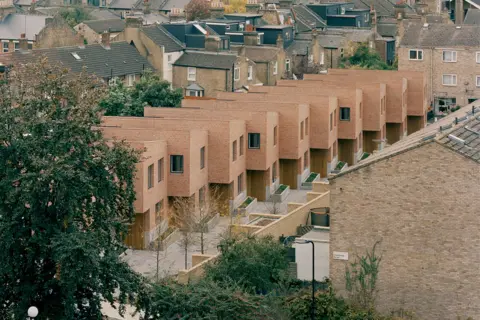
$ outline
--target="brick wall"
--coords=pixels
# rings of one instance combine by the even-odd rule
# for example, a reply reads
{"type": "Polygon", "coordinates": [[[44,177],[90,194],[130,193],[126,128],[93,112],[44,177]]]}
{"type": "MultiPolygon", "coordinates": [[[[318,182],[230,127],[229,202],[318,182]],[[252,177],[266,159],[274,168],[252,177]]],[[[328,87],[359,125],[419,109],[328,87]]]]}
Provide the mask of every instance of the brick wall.
{"type": "MultiPolygon", "coordinates": [[[[378,305],[383,312],[402,308],[414,311],[421,319],[454,319],[458,316],[476,318],[480,313],[480,297],[478,292],[480,255],[478,251],[478,235],[480,199],[479,187],[480,175],[479,164],[439,145],[434,141],[423,146],[357,170],[331,180],[330,251],[348,252],[352,263],[356,254],[362,255],[377,241],[381,241],[378,253],[382,255],[378,287],[378,305]]],[[[345,294],[344,274],[346,262],[332,259],[330,263],[331,278],[339,293],[345,294]]]]}

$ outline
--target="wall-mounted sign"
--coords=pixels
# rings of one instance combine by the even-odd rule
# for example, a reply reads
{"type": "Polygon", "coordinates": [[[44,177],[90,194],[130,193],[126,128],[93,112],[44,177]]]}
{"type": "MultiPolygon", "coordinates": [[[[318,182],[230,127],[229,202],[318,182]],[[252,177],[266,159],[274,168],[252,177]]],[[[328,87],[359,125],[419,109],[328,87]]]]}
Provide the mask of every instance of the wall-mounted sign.
{"type": "Polygon", "coordinates": [[[348,262],[348,252],[340,252],[334,251],[333,254],[333,259],[336,260],[347,260],[348,262]]]}

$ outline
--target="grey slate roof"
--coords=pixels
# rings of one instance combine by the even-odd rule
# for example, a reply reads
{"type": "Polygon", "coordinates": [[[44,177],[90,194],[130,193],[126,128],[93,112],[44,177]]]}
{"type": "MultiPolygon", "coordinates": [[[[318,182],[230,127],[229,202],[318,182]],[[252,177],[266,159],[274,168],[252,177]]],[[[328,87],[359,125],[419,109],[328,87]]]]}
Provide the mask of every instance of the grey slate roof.
{"type": "Polygon", "coordinates": [[[103,33],[104,31],[117,32],[122,32],[125,28],[125,20],[118,18],[114,19],[100,20],[89,20],[82,22],[87,25],[94,31],[99,34],[103,33]]]}
{"type": "Polygon", "coordinates": [[[397,26],[396,24],[388,23],[379,23],[377,26],[377,32],[383,37],[395,37],[397,32],[397,26]]]}
{"type": "Polygon", "coordinates": [[[163,46],[166,52],[170,52],[181,51],[185,48],[178,40],[165,30],[164,26],[158,25],[152,25],[154,26],[144,27],[142,30],[143,33],[152,40],[155,44],[159,46],[163,46]]]}
{"type": "Polygon", "coordinates": [[[112,42],[110,49],[106,49],[100,44],[87,45],[83,49],[76,46],[34,50],[26,52],[15,52],[11,54],[12,64],[34,62],[43,56],[47,57],[50,63],[57,63],[61,64],[75,73],[81,72],[83,67],[86,67],[87,72],[94,74],[102,78],[109,78],[112,76],[123,76],[129,74],[140,74],[145,69],[154,69],[145,58],[141,56],[135,47],[125,42],[112,42]],[[78,60],[71,53],[75,53],[82,59],[78,60]]]}
{"type": "Polygon", "coordinates": [[[268,62],[272,61],[277,60],[277,56],[280,51],[280,49],[276,47],[258,46],[245,46],[245,54],[247,58],[255,62],[268,62]]]}
{"type": "Polygon", "coordinates": [[[315,29],[322,28],[326,27],[326,22],[319,16],[306,6],[304,5],[293,5],[291,8],[295,18],[295,24],[298,32],[303,32],[310,31],[315,28],[315,29]]]}
{"type": "MultiPolygon", "coordinates": [[[[163,6],[161,10],[166,10],[170,11],[173,8],[182,8],[182,9],[191,1],[189,0],[167,0],[166,4],[164,5],[163,6]]],[[[163,0],[161,1],[165,2],[163,0]]]]}
{"type": "Polygon", "coordinates": [[[186,88],[186,90],[193,90],[200,91],[204,90],[204,88],[200,86],[196,83],[193,83],[189,85],[186,88]]]}
{"type": "Polygon", "coordinates": [[[446,147],[455,151],[473,160],[478,162],[480,165],[480,115],[478,115],[462,125],[451,131],[446,134],[441,138],[438,141],[446,147]],[[461,143],[449,138],[450,134],[465,141],[461,143]]]}
{"type": "Polygon", "coordinates": [[[213,52],[193,51],[187,51],[173,64],[176,66],[193,67],[215,69],[231,69],[237,58],[236,54],[228,53],[217,53],[213,52]]]}
{"type": "Polygon", "coordinates": [[[320,34],[318,38],[321,46],[325,48],[338,48],[342,47],[342,43],[346,40],[343,36],[333,35],[326,35],[320,36],[320,34]]]}
{"type": "Polygon", "coordinates": [[[138,0],[114,0],[110,3],[109,8],[116,9],[130,9],[134,8],[138,0]]]}
{"type": "Polygon", "coordinates": [[[468,9],[467,13],[465,17],[464,24],[469,25],[479,25],[480,23],[480,10],[478,9],[470,9],[472,8],[468,9]]]}
{"type": "Polygon", "coordinates": [[[292,44],[287,48],[287,52],[292,55],[300,55],[304,56],[307,55],[307,47],[308,49],[311,43],[311,40],[297,40],[297,39],[292,42],[292,44]]]}
{"type": "Polygon", "coordinates": [[[421,22],[411,22],[406,25],[404,37],[401,41],[400,46],[409,47],[438,47],[442,46],[447,47],[455,47],[459,46],[476,47],[480,46],[480,25],[462,25],[459,29],[456,25],[444,24],[430,24],[425,28],[421,22]]]}
{"type": "Polygon", "coordinates": [[[110,10],[106,9],[102,9],[98,8],[100,9],[95,9],[90,12],[90,16],[98,20],[107,19],[113,19],[120,18],[120,14],[116,14],[116,13],[110,10]]]}
{"type": "Polygon", "coordinates": [[[19,39],[21,34],[22,33],[26,33],[26,38],[31,41],[35,40],[35,35],[39,33],[45,26],[45,19],[49,17],[45,16],[37,15],[13,14],[8,14],[0,23],[0,39],[19,39]]]}

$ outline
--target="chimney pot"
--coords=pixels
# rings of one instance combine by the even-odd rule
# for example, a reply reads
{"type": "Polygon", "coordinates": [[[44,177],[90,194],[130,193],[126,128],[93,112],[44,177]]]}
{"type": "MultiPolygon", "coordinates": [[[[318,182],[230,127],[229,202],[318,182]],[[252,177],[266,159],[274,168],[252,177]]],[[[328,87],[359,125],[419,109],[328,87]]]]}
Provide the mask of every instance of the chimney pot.
{"type": "Polygon", "coordinates": [[[106,49],[110,49],[110,33],[109,31],[105,31],[102,34],[101,42],[104,48],[106,49]]]}

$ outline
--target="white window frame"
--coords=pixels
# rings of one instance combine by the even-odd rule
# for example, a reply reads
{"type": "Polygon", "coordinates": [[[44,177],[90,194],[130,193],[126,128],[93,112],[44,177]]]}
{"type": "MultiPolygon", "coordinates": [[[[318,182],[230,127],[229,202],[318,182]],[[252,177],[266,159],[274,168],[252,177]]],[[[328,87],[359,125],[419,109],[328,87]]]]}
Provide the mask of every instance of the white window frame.
{"type": "Polygon", "coordinates": [[[344,56],[344,48],[340,48],[340,57],[343,58],[344,56]]]}
{"type": "Polygon", "coordinates": [[[477,75],[476,78],[476,87],[480,87],[480,75],[477,75]]]}
{"type": "Polygon", "coordinates": [[[253,78],[253,66],[250,66],[249,64],[248,69],[247,78],[248,80],[252,80],[253,78]]]}
{"type": "Polygon", "coordinates": [[[275,61],[273,69],[273,75],[277,75],[278,73],[278,63],[279,62],[275,61]]]}
{"type": "Polygon", "coordinates": [[[422,61],[423,59],[423,50],[419,49],[410,49],[408,53],[409,59],[409,60],[414,61],[422,61]],[[411,53],[413,51],[416,52],[416,58],[411,58],[410,52],[411,53]],[[421,58],[419,58],[419,53],[421,53],[421,58]]]}
{"type": "Polygon", "coordinates": [[[361,26],[361,21],[357,21],[357,27],[360,28],[361,26]]]}
{"type": "Polygon", "coordinates": [[[14,45],[14,52],[16,52],[20,51],[20,45],[19,41],[13,41],[14,45]]]}
{"type": "Polygon", "coordinates": [[[346,13],[346,8],[344,7],[339,8],[341,9],[340,14],[343,15],[346,13]]]}
{"type": "Polygon", "coordinates": [[[116,85],[117,81],[117,77],[112,77],[108,82],[109,86],[113,86],[116,85]]]}
{"type": "Polygon", "coordinates": [[[196,81],[196,67],[188,67],[187,70],[187,80],[190,81],[196,81]]]}
{"type": "Polygon", "coordinates": [[[286,72],[290,72],[290,69],[291,63],[290,59],[286,59],[285,62],[285,70],[286,72]]]}
{"type": "Polygon", "coordinates": [[[442,85],[447,86],[457,86],[457,75],[455,74],[443,74],[442,77],[442,85]],[[454,82],[454,84],[446,84],[445,82],[445,78],[447,76],[451,76],[452,78],[452,80],[456,80],[451,82],[454,82]]]}
{"type": "Polygon", "coordinates": [[[234,68],[234,81],[239,81],[240,79],[240,70],[239,66],[236,65],[234,68]]]}
{"type": "Polygon", "coordinates": [[[476,52],[476,63],[479,63],[480,65],[480,52],[476,52]]]}
{"type": "Polygon", "coordinates": [[[171,70],[173,66],[172,59],[172,54],[167,54],[167,57],[168,69],[171,70]]]}
{"type": "Polygon", "coordinates": [[[135,79],[135,74],[129,74],[126,76],[127,80],[126,78],[127,82],[126,80],[127,83],[126,83],[128,87],[130,87],[134,85],[135,79]]]}
{"type": "Polygon", "coordinates": [[[322,52],[320,54],[320,65],[324,65],[324,62],[325,54],[326,53],[322,52]]]}
{"type": "Polygon", "coordinates": [[[5,52],[9,52],[9,42],[7,41],[2,41],[2,52],[7,53],[5,52]],[[5,46],[6,44],[6,48],[5,46]]]}
{"type": "Polygon", "coordinates": [[[369,22],[369,15],[367,12],[365,15],[364,22],[367,23],[369,22]]]}
{"type": "Polygon", "coordinates": [[[442,61],[448,63],[452,63],[457,62],[457,51],[449,50],[443,50],[442,55],[442,61]],[[449,60],[446,59],[446,53],[450,53],[451,55],[451,59],[449,60]]]}

